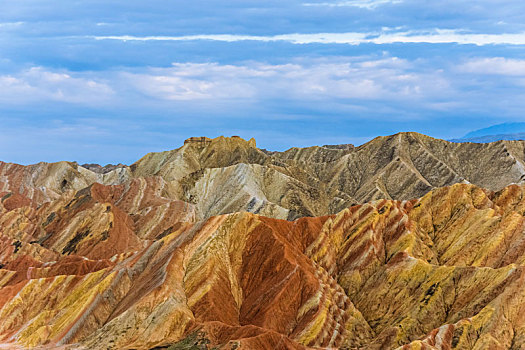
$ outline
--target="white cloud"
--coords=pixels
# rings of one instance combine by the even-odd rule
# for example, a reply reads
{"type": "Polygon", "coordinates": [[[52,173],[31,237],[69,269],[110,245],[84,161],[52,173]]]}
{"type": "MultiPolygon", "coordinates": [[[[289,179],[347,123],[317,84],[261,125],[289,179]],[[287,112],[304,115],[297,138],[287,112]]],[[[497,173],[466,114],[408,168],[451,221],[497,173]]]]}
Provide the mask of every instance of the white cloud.
{"type": "Polygon", "coordinates": [[[448,83],[441,72],[414,72],[414,63],[400,58],[384,56],[379,58],[355,57],[324,59],[298,59],[286,64],[269,64],[258,62],[249,62],[242,64],[194,63],[176,63],[166,68],[147,68],[138,70],[90,72],[82,73],[49,70],[41,67],[36,67],[9,75],[0,75],[0,102],[8,104],[21,104],[38,101],[52,101],[99,106],[105,104],[118,104],[147,105],[155,100],[184,104],[189,107],[192,103],[221,101],[233,103],[241,102],[251,104],[266,100],[286,100],[301,103],[336,101],[361,100],[418,100],[437,93],[442,94],[449,89],[448,83]]]}
{"type": "Polygon", "coordinates": [[[0,100],[4,103],[24,103],[32,101],[57,101],[75,103],[84,103],[88,104],[102,102],[106,100],[113,94],[113,90],[106,84],[89,77],[74,76],[69,72],[56,72],[45,69],[41,67],[34,67],[11,75],[0,75],[0,100]]]}
{"type": "Polygon", "coordinates": [[[18,27],[24,24],[26,22],[17,21],[19,22],[0,22],[0,28],[7,28],[18,27]]]}
{"type": "Polygon", "coordinates": [[[430,31],[416,31],[394,32],[390,31],[378,33],[374,32],[364,33],[355,32],[339,33],[286,34],[270,36],[260,36],[225,34],[196,35],[182,36],[132,36],[128,35],[116,36],[96,36],[90,37],[99,40],[144,41],[183,41],[204,40],[230,42],[247,41],[259,41],[263,42],[284,41],[294,44],[342,44],[357,45],[370,43],[375,44],[414,43],[424,43],[439,44],[444,43],[471,44],[480,46],[501,44],[514,45],[525,45],[525,33],[513,33],[491,34],[468,33],[464,31],[435,29],[430,31]]]}
{"type": "Polygon", "coordinates": [[[480,58],[472,59],[465,63],[459,66],[459,70],[465,72],[479,74],[489,74],[513,76],[525,76],[525,60],[504,58],[505,57],[492,57],[488,58],[480,58]]]}
{"type": "Polygon", "coordinates": [[[222,65],[214,63],[197,63],[175,64],[170,68],[158,68],[140,73],[123,73],[125,84],[132,87],[144,95],[163,100],[181,101],[202,100],[242,100],[255,101],[265,99],[282,99],[302,101],[341,99],[377,100],[382,99],[418,99],[434,93],[443,94],[448,88],[448,82],[436,72],[424,73],[410,72],[411,62],[395,57],[388,57],[379,59],[365,59],[361,58],[299,62],[281,65],[273,65],[258,63],[249,63],[242,65],[222,65]]]}
{"type": "Polygon", "coordinates": [[[371,10],[382,5],[391,4],[395,4],[403,2],[402,0],[350,0],[348,1],[321,2],[319,3],[304,3],[303,6],[314,6],[337,7],[352,7],[365,8],[371,10]]]}
{"type": "MultiPolygon", "coordinates": [[[[489,96],[518,87],[517,93],[525,83],[525,60],[511,59],[499,57],[471,59],[458,64],[450,62],[436,70],[432,61],[418,59],[413,61],[390,56],[387,52],[382,56],[335,57],[322,59],[296,58],[285,64],[271,64],[253,61],[235,64],[203,63],[174,63],[171,67],[141,68],[110,71],[79,72],[59,71],[38,67],[7,75],[0,75],[0,102],[6,105],[47,101],[72,103],[93,106],[113,106],[109,108],[169,108],[180,111],[204,111],[216,108],[234,113],[249,109],[300,106],[325,110],[337,109],[362,108],[364,114],[373,111],[380,113],[379,106],[389,106],[389,113],[396,113],[397,108],[409,108],[413,110],[463,110],[476,107],[489,96]],[[506,79],[483,77],[488,74],[506,75],[506,79]]],[[[496,105],[502,100],[494,100],[491,104],[496,105]]]]}
{"type": "Polygon", "coordinates": [[[246,67],[226,65],[210,64],[177,63],[171,68],[153,68],[143,73],[123,73],[122,75],[127,82],[138,91],[151,97],[167,100],[180,101],[211,99],[227,99],[250,98],[255,94],[254,88],[242,79],[249,79],[265,72],[253,71],[246,67]]]}

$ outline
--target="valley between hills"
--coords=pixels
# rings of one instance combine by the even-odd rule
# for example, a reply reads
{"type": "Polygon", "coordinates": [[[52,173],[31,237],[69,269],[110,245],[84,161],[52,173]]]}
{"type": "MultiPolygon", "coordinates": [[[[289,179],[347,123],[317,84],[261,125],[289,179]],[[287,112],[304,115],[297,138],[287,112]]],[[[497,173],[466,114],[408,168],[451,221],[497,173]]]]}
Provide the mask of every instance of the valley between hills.
{"type": "Polygon", "coordinates": [[[255,140],[244,140],[238,137],[191,138],[176,150],[148,154],[131,165],[102,166],[70,162],[42,163],[27,166],[0,162],[0,348],[20,349],[396,349],[525,349],[525,141],[501,141],[485,144],[448,142],[412,132],[377,138],[361,146],[327,145],[273,152],[257,148],[255,140]]]}

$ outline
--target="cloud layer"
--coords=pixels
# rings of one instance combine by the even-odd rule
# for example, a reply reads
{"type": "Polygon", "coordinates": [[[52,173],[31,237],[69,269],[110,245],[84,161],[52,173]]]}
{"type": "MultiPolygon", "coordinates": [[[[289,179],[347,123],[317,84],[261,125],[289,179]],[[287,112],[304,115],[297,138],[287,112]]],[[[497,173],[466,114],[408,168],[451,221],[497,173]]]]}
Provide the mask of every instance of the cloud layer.
{"type": "Polygon", "coordinates": [[[35,102],[50,101],[70,103],[81,103],[86,104],[101,103],[110,100],[113,94],[113,90],[106,84],[90,77],[86,77],[81,74],[73,74],[69,72],[60,72],[47,70],[42,67],[32,67],[32,68],[15,73],[17,74],[0,75],[0,101],[5,104],[26,104],[35,102]]]}
{"type": "Polygon", "coordinates": [[[348,1],[321,2],[308,3],[304,3],[303,6],[315,6],[338,7],[352,7],[365,8],[371,10],[383,5],[390,4],[395,4],[402,3],[402,0],[350,0],[348,1]]]}
{"type": "Polygon", "coordinates": [[[357,56],[332,59],[302,59],[286,64],[268,64],[257,62],[248,62],[241,64],[197,63],[173,63],[171,67],[136,69],[132,71],[119,70],[87,73],[51,71],[36,67],[10,75],[0,76],[0,100],[7,104],[25,104],[35,101],[66,102],[98,106],[125,101],[143,99],[146,104],[150,99],[176,103],[198,103],[202,101],[226,101],[256,104],[271,100],[306,102],[340,101],[340,103],[362,103],[367,100],[388,101],[417,100],[425,98],[431,99],[448,93],[450,83],[443,73],[397,57],[384,57],[374,58],[357,56]]]}
{"type": "Polygon", "coordinates": [[[146,152],[178,147],[187,136],[237,134],[248,138],[254,136],[263,147],[275,149],[314,144],[362,142],[375,136],[405,130],[419,131],[443,138],[459,137],[469,131],[506,121],[522,121],[525,104],[525,4],[520,0],[455,0],[431,1],[403,0],[301,0],[256,2],[243,0],[190,2],[155,0],[142,3],[125,0],[76,2],[59,0],[50,5],[37,0],[22,0],[3,3],[0,17],[0,159],[23,162],[65,159],[95,162],[132,162],[146,152]]]}
{"type": "Polygon", "coordinates": [[[198,41],[203,40],[229,42],[250,41],[270,42],[281,41],[288,42],[294,44],[346,44],[351,45],[372,44],[417,43],[442,44],[468,44],[481,46],[502,44],[513,45],[525,45],[525,33],[502,33],[500,34],[466,33],[456,30],[443,30],[438,29],[431,31],[415,31],[380,33],[360,33],[356,32],[340,33],[287,34],[268,36],[238,35],[226,34],[216,34],[181,36],[138,36],[126,35],[94,36],[93,39],[98,40],[143,41],[198,41]]]}
{"type": "Polygon", "coordinates": [[[466,72],[483,75],[493,75],[516,76],[525,76],[525,59],[509,59],[502,57],[490,57],[488,58],[481,58],[473,59],[461,65],[460,69],[466,72]]]}

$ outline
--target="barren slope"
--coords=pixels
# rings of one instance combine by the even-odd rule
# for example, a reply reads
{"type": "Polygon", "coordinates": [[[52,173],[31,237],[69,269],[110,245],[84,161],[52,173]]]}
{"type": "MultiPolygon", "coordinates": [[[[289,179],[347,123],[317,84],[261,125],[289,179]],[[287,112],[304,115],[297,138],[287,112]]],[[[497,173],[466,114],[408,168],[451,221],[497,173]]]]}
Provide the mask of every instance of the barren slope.
{"type": "Polygon", "coordinates": [[[487,144],[453,143],[414,133],[402,133],[378,138],[356,148],[350,145],[296,148],[281,152],[270,152],[258,149],[253,139],[246,141],[238,137],[209,139],[203,138],[191,138],[180,148],[170,151],[149,154],[130,166],[114,166],[102,167],[91,164],[83,166],[70,162],[46,163],[24,166],[0,162],[0,190],[7,193],[18,193],[32,199],[39,204],[56,199],[68,190],[79,190],[96,182],[109,185],[130,183],[130,180],[156,176],[162,178],[170,189],[168,198],[193,203],[197,209],[196,216],[201,219],[220,214],[247,211],[272,217],[292,220],[304,216],[317,216],[336,213],[348,206],[381,198],[402,200],[420,197],[432,189],[457,183],[471,183],[492,190],[498,190],[510,184],[525,182],[525,141],[503,141],[487,144]]]}
{"type": "MultiPolygon", "coordinates": [[[[359,147],[311,147],[302,149],[294,148],[284,152],[263,152],[255,147],[255,140],[245,141],[239,138],[217,138],[204,143],[188,143],[176,150],[147,155],[132,166],[134,176],[158,175],[181,186],[179,194],[182,199],[198,201],[205,197],[207,192],[197,185],[203,175],[238,164],[258,165],[287,176],[278,180],[283,185],[275,189],[268,189],[262,173],[268,174],[268,170],[243,176],[237,175],[215,182],[218,187],[236,189],[227,195],[235,195],[239,186],[250,192],[263,193],[272,203],[293,211],[297,216],[290,215],[289,218],[335,213],[349,205],[381,198],[402,200],[420,197],[432,189],[457,183],[471,183],[492,190],[498,190],[510,184],[525,182],[525,141],[503,141],[487,144],[453,143],[414,133],[400,133],[395,135],[377,138],[359,147]],[[279,199],[288,193],[294,200],[283,201],[279,199]],[[297,182],[302,183],[301,188],[297,188],[297,182]],[[325,198],[321,198],[317,193],[322,193],[325,198]]],[[[249,204],[259,199],[255,194],[245,200],[237,202],[234,207],[216,205],[213,214],[244,210],[254,211],[249,204]]]]}

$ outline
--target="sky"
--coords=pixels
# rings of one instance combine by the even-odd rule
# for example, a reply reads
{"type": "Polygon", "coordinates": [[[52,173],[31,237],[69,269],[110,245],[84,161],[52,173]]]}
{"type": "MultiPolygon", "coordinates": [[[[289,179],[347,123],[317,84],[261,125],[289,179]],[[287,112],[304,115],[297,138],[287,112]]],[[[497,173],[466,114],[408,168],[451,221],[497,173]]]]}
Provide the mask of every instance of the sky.
{"type": "Polygon", "coordinates": [[[3,0],[0,13],[0,160],[25,164],[64,160],[93,163],[133,163],[148,152],[176,149],[190,136],[238,135],[247,139],[254,137],[259,147],[277,151],[297,146],[349,143],[359,145],[377,136],[404,131],[415,131],[443,139],[459,138],[471,131],[497,124],[525,121],[525,2],[521,0],[337,0],[326,2],[322,0],[253,1],[249,0],[196,1],[74,0],[3,0]]]}

